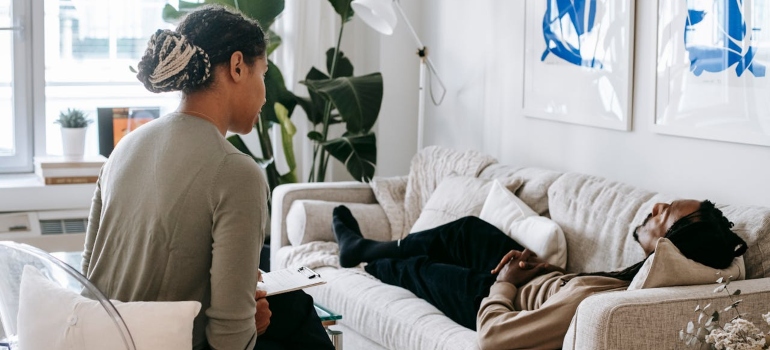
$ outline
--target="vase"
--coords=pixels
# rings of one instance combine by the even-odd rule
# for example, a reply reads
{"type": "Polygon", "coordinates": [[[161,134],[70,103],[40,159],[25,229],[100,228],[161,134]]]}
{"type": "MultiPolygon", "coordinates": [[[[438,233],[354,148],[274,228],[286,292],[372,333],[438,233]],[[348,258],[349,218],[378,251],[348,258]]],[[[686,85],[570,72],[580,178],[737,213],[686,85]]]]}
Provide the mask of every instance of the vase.
{"type": "Polygon", "coordinates": [[[62,134],[63,157],[68,160],[79,160],[83,159],[84,154],[86,130],[88,128],[61,128],[62,134]]]}

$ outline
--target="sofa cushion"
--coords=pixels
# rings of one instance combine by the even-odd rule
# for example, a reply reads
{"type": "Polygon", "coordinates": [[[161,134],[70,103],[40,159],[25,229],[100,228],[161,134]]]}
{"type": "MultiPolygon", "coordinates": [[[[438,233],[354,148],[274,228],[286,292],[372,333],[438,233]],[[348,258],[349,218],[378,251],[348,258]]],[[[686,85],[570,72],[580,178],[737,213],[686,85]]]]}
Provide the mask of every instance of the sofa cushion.
{"type": "Polygon", "coordinates": [[[554,222],[547,218],[539,216],[521,200],[508,190],[499,182],[499,181],[494,180],[479,216],[483,220],[493,225],[520,244],[551,264],[564,268],[566,264],[567,254],[566,242],[561,228],[554,222]]]}
{"type": "MultiPolygon", "coordinates": [[[[445,224],[466,216],[479,216],[492,184],[491,180],[465,176],[447,176],[439,185],[423,208],[418,219],[412,227],[410,232],[419,232],[445,224]]],[[[517,178],[503,179],[505,187],[514,190],[521,184],[517,178]]]]}
{"type": "Polygon", "coordinates": [[[298,200],[293,202],[286,216],[286,228],[288,238],[292,245],[296,246],[315,241],[336,242],[332,227],[333,209],[341,204],[347,206],[355,218],[365,218],[365,220],[358,220],[363,235],[367,238],[382,241],[391,241],[391,230],[389,221],[382,208],[379,204],[348,203],[317,200],[298,200]]]}
{"type": "Polygon", "coordinates": [[[616,270],[627,267],[644,259],[645,255],[642,249],[631,235],[636,224],[640,224],[646,214],[639,211],[643,205],[653,198],[653,193],[624,184],[607,180],[599,177],[573,173],[565,173],[548,188],[550,216],[564,231],[568,249],[567,270],[571,272],[590,272],[616,270]]]}
{"type": "Polygon", "coordinates": [[[699,263],[685,257],[673,243],[666,238],[660,238],[657,243],[655,251],[645,262],[641,269],[634,278],[628,288],[629,290],[675,286],[683,286],[715,283],[721,277],[732,277],[732,280],[742,280],[746,277],[743,257],[737,257],[727,269],[716,269],[699,263]]]}
{"type": "MultiPolygon", "coordinates": [[[[18,321],[20,347],[31,350],[40,349],[123,349],[123,341],[117,327],[106,311],[98,301],[86,298],[51,281],[32,265],[26,265],[22,274],[18,321]]],[[[192,345],[193,321],[202,305],[196,301],[164,302],[138,302],[122,303],[118,301],[111,301],[122,317],[135,343],[137,349],[157,350],[190,349],[192,345]]]]}
{"type": "Polygon", "coordinates": [[[407,186],[404,201],[405,217],[404,222],[405,228],[404,232],[416,232],[412,228],[432,194],[445,177],[452,175],[476,177],[489,165],[497,162],[495,158],[473,150],[461,151],[435,146],[428,146],[418,152],[411,160],[407,186]]]}
{"type": "Polygon", "coordinates": [[[329,282],[321,286],[305,289],[313,297],[314,301],[341,315],[342,319],[338,323],[356,330],[366,337],[389,349],[410,350],[461,350],[478,349],[476,332],[458,325],[434,307],[405,289],[384,284],[359,269],[347,269],[322,268],[316,270],[329,282]]]}
{"type": "Polygon", "coordinates": [[[488,179],[517,177],[523,181],[522,185],[514,191],[514,194],[541,216],[549,217],[548,202],[548,189],[553,183],[562,173],[557,171],[535,168],[515,168],[509,165],[498,163],[487,166],[478,177],[488,179]]]}

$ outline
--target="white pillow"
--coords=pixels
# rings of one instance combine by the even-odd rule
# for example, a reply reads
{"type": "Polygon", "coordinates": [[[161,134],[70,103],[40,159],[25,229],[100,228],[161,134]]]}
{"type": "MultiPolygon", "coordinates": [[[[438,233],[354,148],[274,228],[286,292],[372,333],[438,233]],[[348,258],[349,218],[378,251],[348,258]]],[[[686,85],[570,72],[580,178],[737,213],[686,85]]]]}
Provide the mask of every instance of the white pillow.
{"type": "MultiPolygon", "coordinates": [[[[47,350],[70,349],[88,350],[119,349],[124,348],[121,335],[106,311],[98,301],[89,299],[62,287],[47,278],[34,267],[26,265],[22,275],[19,302],[18,324],[19,348],[27,350],[47,350]]],[[[118,301],[112,301],[123,319],[133,339],[137,349],[147,350],[180,349],[188,350],[192,348],[193,320],[200,310],[201,304],[196,301],[164,302],[136,302],[122,303],[118,301]]]]}
{"type": "Polygon", "coordinates": [[[383,209],[379,204],[333,202],[318,200],[295,200],[286,215],[286,227],[288,239],[293,246],[297,246],[315,241],[337,242],[332,229],[333,219],[333,209],[341,204],[347,206],[359,224],[362,234],[366,238],[381,241],[390,241],[392,236],[390,222],[383,209]]]}
{"type": "Polygon", "coordinates": [[[546,260],[549,264],[565,268],[567,260],[567,246],[563,231],[555,222],[547,218],[539,216],[522,201],[496,180],[492,184],[485,201],[479,217],[483,220],[495,226],[524,247],[535,253],[539,257],[546,260]]]}
{"type": "Polygon", "coordinates": [[[725,269],[716,269],[699,263],[685,257],[673,243],[666,238],[660,238],[657,243],[655,251],[646,261],[629,286],[628,290],[674,286],[682,286],[708,284],[715,283],[721,277],[726,278],[732,276],[732,280],[745,280],[745,270],[744,261],[742,256],[735,258],[730,266],[725,269]]]}
{"type": "MultiPolygon", "coordinates": [[[[410,230],[410,233],[419,232],[445,224],[467,216],[478,216],[481,211],[484,201],[491,186],[492,180],[466,176],[446,176],[439,184],[428,200],[418,218],[410,230]]],[[[517,187],[521,184],[519,179],[510,179],[510,186],[517,187]]]]}

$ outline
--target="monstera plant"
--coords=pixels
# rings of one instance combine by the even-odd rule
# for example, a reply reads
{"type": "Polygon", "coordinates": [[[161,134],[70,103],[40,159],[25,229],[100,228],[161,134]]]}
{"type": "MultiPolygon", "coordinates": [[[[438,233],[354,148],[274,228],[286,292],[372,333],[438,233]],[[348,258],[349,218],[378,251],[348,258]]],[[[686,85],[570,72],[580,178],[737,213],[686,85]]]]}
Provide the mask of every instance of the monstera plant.
{"type": "Polygon", "coordinates": [[[228,136],[228,140],[241,151],[252,156],[258,164],[265,169],[271,190],[281,184],[298,182],[292,139],[297,130],[289,118],[297,103],[294,94],[287,90],[281,71],[269,58],[270,54],[281,44],[281,38],[269,28],[284,9],[284,0],[207,0],[202,3],[179,1],[179,8],[166,4],[163,10],[163,19],[168,22],[175,23],[179,21],[182,16],[200,6],[208,4],[218,4],[237,9],[245,15],[258,21],[268,36],[269,44],[267,48],[268,62],[268,70],[265,77],[266,93],[266,102],[263,108],[256,128],[262,152],[262,157],[256,157],[249,150],[239,135],[228,136]],[[269,131],[275,125],[280,127],[282,135],[282,145],[289,171],[280,175],[275,165],[273,149],[269,131]]]}
{"type": "Polygon", "coordinates": [[[313,66],[302,83],[308,87],[309,97],[297,97],[297,101],[304,110],[315,129],[307,134],[314,143],[312,170],[309,181],[324,181],[330,155],[343,163],[350,174],[359,181],[369,181],[375,173],[377,152],[375,135],[371,130],[377,119],[381,107],[383,91],[383,81],[380,72],[361,76],[354,76],[354,69],[351,62],[339,48],[345,25],[354,15],[350,5],[353,0],[329,0],[335,11],[341,18],[336,47],[326,50],[326,74],[313,66]],[[340,137],[330,138],[330,126],[344,123],[345,131],[340,137]]]}
{"type": "MultiPolygon", "coordinates": [[[[301,83],[308,87],[309,97],[300,97],[287,90],[282,74],[276,65],[268,59],[269,68],[265,78],[267,101],[256,126],[263,154],[261,158],[254,157],[266,170],[271,189],[280,184],[297,182],[296,169],[292,140],[296,129],[289,118],[297,104],[305,111],[314,129],[307,134],[313,142],[313,158],[309,182],[324,182],[330,156],[343,163],[350,174],[359,181],[367,181],[373,177],[376,166],[376,138],[371,130],[377,119],[382,102],[383,84],[381,73],[375,73],[355,77],[353,65],[339,48],[345,24],[352,19],[353,13],[350,4],[353,0],[328,0],[337,14],[342,17],[336,46],[326,51],[326,73],[313,67],[301,83]],[[276,170],[269,130],[273,125],[281,125],[284,153],[291,172],[282,175],[276,170]],[[344,125],[345,131],[340,137],[331,138],[330,127],[336,124],[344,125]]],[[[219,4],[237,9],[246,15],[257,20],[267,30],[269,37],[268,57],[281,44],[281,38],[269,28],[284,8],[284,0],[206,0],[202,3],[179,1],[179,9],[167,4],[162,15],[166,21],[175,22],[186,13],[204,4],[219,4]]],[[[228,138],[240,151],[251,154],[239,136],[235,135],[228,138]]]]}

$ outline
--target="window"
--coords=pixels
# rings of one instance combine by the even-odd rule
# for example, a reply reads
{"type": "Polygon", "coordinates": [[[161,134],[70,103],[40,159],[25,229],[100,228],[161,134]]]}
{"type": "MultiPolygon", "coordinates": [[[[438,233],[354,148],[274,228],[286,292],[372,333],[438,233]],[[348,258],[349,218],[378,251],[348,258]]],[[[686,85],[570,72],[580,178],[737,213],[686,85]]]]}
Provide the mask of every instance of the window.
{"type": "Polygon", "coordinates": [[[0,102],[0,172],[32,172],[32,140],[34,139],[34,155],[62,155],[60,127],[54,123],[61,111],[71,108],[83,109],[94,122],[87,131],[86,154],[98,154],[97,107],[159,107],[161,115],[171,112],[179,102],[179,93],[155,94],[147,91],[137,79],[129,67],[135,68],[145,50],[148,39],[159,28],[174,28],[162,20],[161,13],[168,0],[46,0],[39,1],[17,0],[0,0],[0,28],[13,27],[14,17],[35,30],[0,31],[0,102]],[[12,38],[39,31],[44,34],[18,41],[12,38]],[[16,60],[12,59],[4,48],[12,46],[16,60]],[[26,69],[34,73],[27,76],[18,75],[26,69]],[[17,4],[30,7],[26,9],[12,6],[17,4]],[[30,66],[20,70],[25,63],[30,66]],[[19,158],[14,164],[13,157],[19,158]]]}
{"type": "Polygon", "coordinates": [[[27,90],[29,78],[29,66],[25,59],[29,46],[29,31],[23,28],[24,19],[29,13],[29,5],[21,0],[0,0],[0,167],[5,171],[20,171],[29,169],[31,165],[32,144],[30,123],[27,117],[29,103],[27,90]]]}

